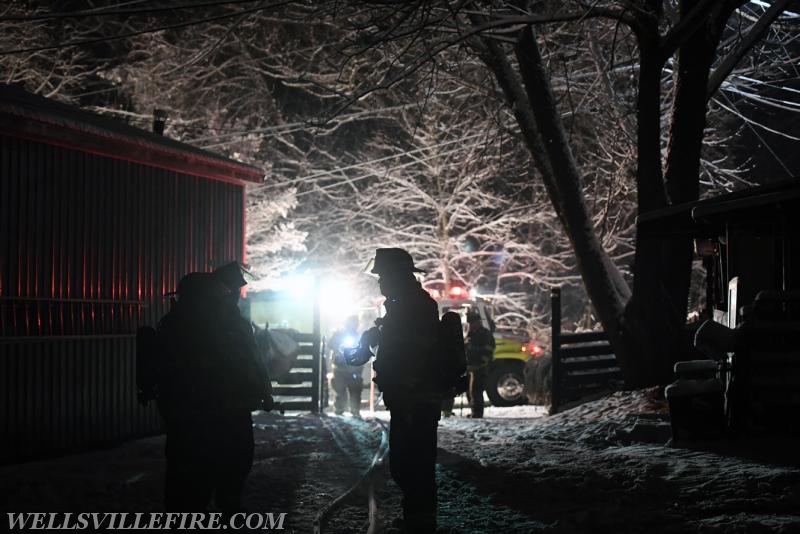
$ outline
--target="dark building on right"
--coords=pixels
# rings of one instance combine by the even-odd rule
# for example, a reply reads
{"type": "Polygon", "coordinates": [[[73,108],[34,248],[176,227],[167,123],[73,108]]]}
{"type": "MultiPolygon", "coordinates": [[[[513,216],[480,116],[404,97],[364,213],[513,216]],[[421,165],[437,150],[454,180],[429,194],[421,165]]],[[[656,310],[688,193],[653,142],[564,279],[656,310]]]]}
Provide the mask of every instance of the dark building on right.
{"type": "Polygon", "coordinates": [[[741,320],[741,307],[752,302],[760,291],[800,292],[800,178],[793,180],[762,186],[651,212],[640,216],[637,222],[637,230],[641,237],[659,239],[690,237],[694,238],[696,254],[703,259],[706,275],[705,310],[706,317],[734,328],[741,320]]]}
{"type": "MultiPolygon", "coordinates": [[[[656,239],[693,238],[697,256],[702,259],[705,273],[705,299],[700,311],[701,323],[695,338],[695,346],[709,357],[708,361],[682,362],[676,366],[676,376],[682,388],[672,388],[671,406],[696,407],[698,400],[708,401],[709,413],[700,415],[701,421],[687,420],[683,432],[689,436],[695,430],[743,433],[784,432],[796,426],[791,423],[800,409],[800,178],[753,188],[645,214],[636,222],[640,237],[656,239]],[[714,423],[717,412],[715,398],[719,401],[719,426],[714,423]],[[674,402],[684,395],[690,400],[674,402]]],[[[673,414],[673,432],[676,418],[685,418],[684,414],[673,414]]]]}

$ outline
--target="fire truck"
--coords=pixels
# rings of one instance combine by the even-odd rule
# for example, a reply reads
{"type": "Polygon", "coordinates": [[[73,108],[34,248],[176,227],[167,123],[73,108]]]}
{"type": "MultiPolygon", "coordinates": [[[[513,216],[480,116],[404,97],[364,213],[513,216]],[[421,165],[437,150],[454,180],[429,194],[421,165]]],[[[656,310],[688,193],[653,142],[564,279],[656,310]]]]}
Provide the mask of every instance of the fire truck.
{"type": "Polygon", "coordinates": [[[491,314],[490,302],[478,296],[472,296],[463,286],[453,285],[445,295],[434,289],[428,291],[438,304],[440,314],[452,310],[461,316],[465,335],[468,329],[466,314],[468,310],[477,310],[480,315],[483,326],[493,333],[496,345],[493,361],[490,366],[486,384],[486,393],[493,406],[512,406],[526,403],[527,399],[524,390],[524,373],[525,364],[529,359],[541,357],[544,351],[536,342],[525,337],[503,332],[497,332],[491,314]]]}
{"type": "MultiPolygon", "coordinates": [[[[327,407],[327,382],[323,355],[324,349],[321,322],[321,294],[313,292],[313,284],[305,283],[307,292],[300,294],[294,286],[282,291],[251,291],[243,303],[243,314],[260,329],[268,323],[270,330],[286,331],[299,343],[301,351],[284,376],[273,376],[273,392],[286,409],[315,410],[327,407]]],[[[466,314],[471,308],[479,312],[483,325],[493,333],[496,344],[494,360],[490,366],[486,386],[486,393],[493,406],[509,406],[526,403],[523,371],[527,360],[542,356],[544,350],[526,337],[496,331],[492,318],[490,301],[473,295],[463,286],[451,285],[446,294],[435,289],[427,289],[438,304],[440,315],[449,310],[460,314],[465,336],[468,329],[466,314]]],[[[380,304],[375,308],[363,308],[358,312],[363,324],[373,322],[367,318],[380,316],[382,310],[380,304]]],[[[365,368],[364,384],[370,384],[370,368],[365,368]]]]}

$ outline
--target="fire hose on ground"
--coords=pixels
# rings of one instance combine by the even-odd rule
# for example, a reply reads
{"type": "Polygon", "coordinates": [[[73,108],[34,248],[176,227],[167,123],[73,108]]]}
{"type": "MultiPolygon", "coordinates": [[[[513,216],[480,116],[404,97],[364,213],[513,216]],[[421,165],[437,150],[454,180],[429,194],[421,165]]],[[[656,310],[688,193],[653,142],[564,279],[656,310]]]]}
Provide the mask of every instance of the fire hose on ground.
{"type": "Polygon", "coordinates": [[[375,479],[382,466],[389,449],[388,427],[384,421],[376,420],[381,432],[381,438],[380,443],[372,458],[370,466],[360,479],[347,490],[334,499],[316,515],[314,522],[314,534],[322,534],[325,527],[342,505],[359,492],[366,492],[368,499],[368,511],[369,523],[367,534],[375,534],[378,530],[378,516],[377,502],[375,496],[375,479]]]}

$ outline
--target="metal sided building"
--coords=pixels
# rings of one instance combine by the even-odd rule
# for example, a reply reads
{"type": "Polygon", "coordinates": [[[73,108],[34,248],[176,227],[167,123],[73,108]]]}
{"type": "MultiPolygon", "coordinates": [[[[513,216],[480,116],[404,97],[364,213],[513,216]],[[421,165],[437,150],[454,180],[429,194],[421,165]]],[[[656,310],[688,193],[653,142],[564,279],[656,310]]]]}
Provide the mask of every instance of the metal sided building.
{"type": "Polygon", "coordinates": [[[245,184],[262,180],[263,171],[139,129],[23,92],[16,87],[0,86],[0,464],[61,452],[75,450],[160,432],[160,420],[152,402],[146,409],[137,404],[135,377],[135,332],[139,325],[155,325],[170,305],[164,294],[174,289],[181,275],[191,271],[208,271],[230,260],[244,260],[245,184]]]}

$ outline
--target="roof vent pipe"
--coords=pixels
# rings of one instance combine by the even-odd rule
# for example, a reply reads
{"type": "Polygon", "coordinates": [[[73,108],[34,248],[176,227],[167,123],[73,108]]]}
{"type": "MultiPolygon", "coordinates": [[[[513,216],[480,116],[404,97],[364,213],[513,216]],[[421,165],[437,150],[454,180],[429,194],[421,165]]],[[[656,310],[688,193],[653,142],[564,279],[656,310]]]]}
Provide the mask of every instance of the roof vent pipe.
{"type": "Polygon", "coordinates": [[[166,121],[167,119],[167,111],[160,109],[153,109],[153,124],[152,128],[153,132],[159,135],[163,135],[166,121]]]}

